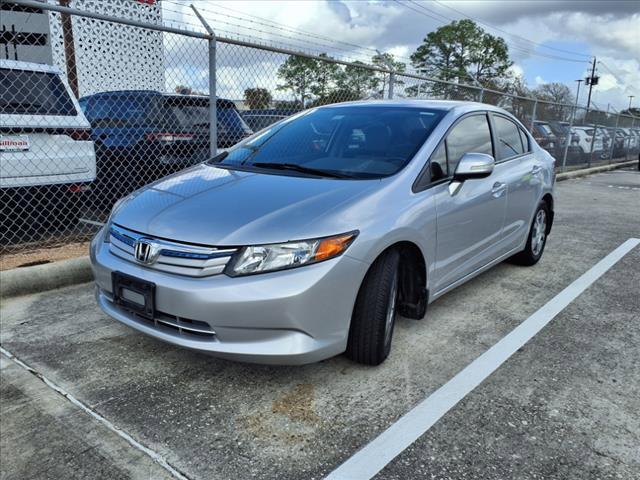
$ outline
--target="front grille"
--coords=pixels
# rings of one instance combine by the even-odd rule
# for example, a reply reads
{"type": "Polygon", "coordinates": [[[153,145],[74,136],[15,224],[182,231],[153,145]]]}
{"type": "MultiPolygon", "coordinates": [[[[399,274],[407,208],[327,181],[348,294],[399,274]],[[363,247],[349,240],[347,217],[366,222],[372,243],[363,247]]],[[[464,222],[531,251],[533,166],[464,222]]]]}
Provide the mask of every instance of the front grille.
{"type": "Polygon", "coordinates": [[[116,225],[111,225],[109,234],[110,245],[109,249],[111,253],[127,261],[152,269],[185,276],[200,277],[215,275],[222,273],[231,257],[238,250],[231,248],[201,247],[177,242],[158,239],[137,233],[116,225]],[[151,242],[159,251],[157,258],[151,264],[145,264],[137,261],[135,257],[135,243],[142,238],[151,242]]]}
{"type": "Polygon", "coordinates": [[[202,340],[215,340],[215,333],[207,323],[195,320],[188,319],[171,315],[162,312],[156,311],[153,320],[139,315],[135,315],[136,319],[142,323],[145,323],[149,326],[153,326],[155,329],[176,335],[195,337],[202,340]]]}
{"type": "Polygon", "coordinates": [[[210,341],[214,341],[216,337],[216,333],[206,322],[184,318],[173,315],[156,310],[153,319],[148,318],[123,308],[113,303],[113,296],[105,291],[100,291],[104,296],[112,307],[125,313],[139,323],[159,331],[173,335],[188,337],[194,340],[210,341]]]}

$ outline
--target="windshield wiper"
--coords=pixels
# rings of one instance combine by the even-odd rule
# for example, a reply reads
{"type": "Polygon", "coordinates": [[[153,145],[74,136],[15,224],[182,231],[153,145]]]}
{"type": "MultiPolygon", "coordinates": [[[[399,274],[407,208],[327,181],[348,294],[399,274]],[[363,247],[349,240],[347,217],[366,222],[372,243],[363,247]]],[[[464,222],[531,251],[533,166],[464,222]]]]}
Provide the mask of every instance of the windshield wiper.
{"type": "Polygon", "coordinates": [[[319,176],[334,178],[351,178],[350,176],[345,174],[302,166],[297,164],[288,163],[266,162],[257,162],[249,165],[255,167],[272,169],[277,170],[287,170],[319,176]]]}
{"type": "Polygon", "coordinates": [[[206,161],[207,164],[215,164],[220,162],[226,158],[228,156],[229,152],[227,151],[223,151],[206,161]]]}

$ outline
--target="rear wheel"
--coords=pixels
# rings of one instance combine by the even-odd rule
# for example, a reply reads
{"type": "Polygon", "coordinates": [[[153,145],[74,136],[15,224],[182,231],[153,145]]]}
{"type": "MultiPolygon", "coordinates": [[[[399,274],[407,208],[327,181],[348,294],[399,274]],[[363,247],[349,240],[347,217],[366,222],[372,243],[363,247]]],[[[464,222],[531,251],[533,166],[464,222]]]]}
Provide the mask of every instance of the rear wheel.
{"type": "Polygon", "coordinates": [[[397,310],[400,254],[397,250],[389,250],[381,255],[372,265],[365,277],[358,294],[351,322],[346,354],[351,359],[357,362],[369,365],[379,365],[386,359],[390,351],[397,310]]]}
{"type": "Polygon", "coordinates": [[[523,251],[513,256],[510,260],[514,263],[526,266],[531,266],[537,263],[540,259],[543,253],[546,244],[547,234],[549,229],[550,221],[549,208],[546,202],[541,202],[535,213],[525,248],[523,251]]]}

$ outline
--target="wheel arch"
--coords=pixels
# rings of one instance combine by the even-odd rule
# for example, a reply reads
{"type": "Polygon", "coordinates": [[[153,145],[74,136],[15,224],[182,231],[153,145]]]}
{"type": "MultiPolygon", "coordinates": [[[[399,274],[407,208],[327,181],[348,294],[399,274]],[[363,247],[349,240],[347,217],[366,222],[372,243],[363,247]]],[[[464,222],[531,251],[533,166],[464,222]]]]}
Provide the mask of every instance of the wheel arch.
{"type": "Polygon", "coordinates": [[[549,221],[547,224],[546,234],[548,235],[551,230],[554,218],[554,199],[551,193],[547,192],[542,197],[541,201],[545,202],[548,206],[549,214],[549,221]]]}
{"type": "Polygon", "coordinates": [[[400,240],[388,246],[378,253],[376,260],[390,250],[395,250],[399,252],[400,256],[399,287],[398,310],[400,314],[408,318],[417,319],[422,319],[425,315],[428,302],[427,275],[427,263],[424,254],[417,244],[409,240],[400,240]]]}

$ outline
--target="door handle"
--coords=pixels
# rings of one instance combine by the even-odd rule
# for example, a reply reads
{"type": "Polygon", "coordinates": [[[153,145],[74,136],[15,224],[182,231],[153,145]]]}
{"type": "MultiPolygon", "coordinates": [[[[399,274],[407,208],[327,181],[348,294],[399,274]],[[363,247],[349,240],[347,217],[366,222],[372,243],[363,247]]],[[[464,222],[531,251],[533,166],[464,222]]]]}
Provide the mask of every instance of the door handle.
{"type": "Polygon", "coordinates": [[[506,189],[506,183],[496,182],[493,185],[493,186],[491,191],[493,196],[497,198],[501,196],[502,194],[506,189]]]}
{"type": "Polygon", "coordinates": [[[535,175],[541,172],[542,168],[540,166],[536,165],[534,165],[531,170],[531,172],[534,176],[535,175]]]}

